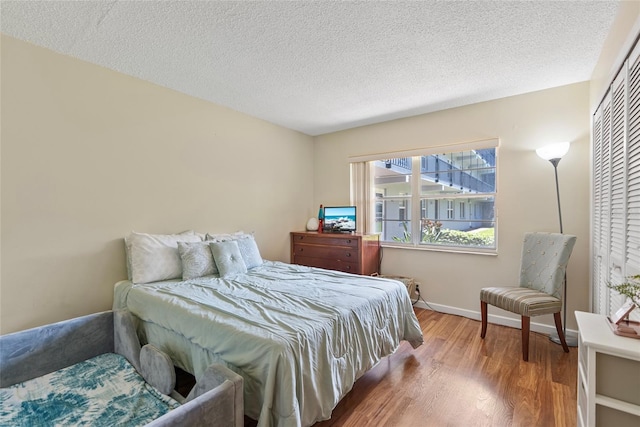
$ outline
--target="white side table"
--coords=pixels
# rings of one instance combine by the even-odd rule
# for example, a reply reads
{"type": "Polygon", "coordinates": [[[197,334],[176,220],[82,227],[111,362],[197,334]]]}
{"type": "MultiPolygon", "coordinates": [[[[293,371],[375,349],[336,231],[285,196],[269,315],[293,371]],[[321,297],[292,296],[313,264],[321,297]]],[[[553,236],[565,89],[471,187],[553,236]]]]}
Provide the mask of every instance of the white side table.
{"type": "Polygon", "coordinates": [[[603,426],[640,426],[640,339],[628,338],[615,335],[609,326],[607,318],[603,315],[576,311],[575,314],[579,330],[578,351],[577,418],[578,426],[588,427],[603,426]]]}

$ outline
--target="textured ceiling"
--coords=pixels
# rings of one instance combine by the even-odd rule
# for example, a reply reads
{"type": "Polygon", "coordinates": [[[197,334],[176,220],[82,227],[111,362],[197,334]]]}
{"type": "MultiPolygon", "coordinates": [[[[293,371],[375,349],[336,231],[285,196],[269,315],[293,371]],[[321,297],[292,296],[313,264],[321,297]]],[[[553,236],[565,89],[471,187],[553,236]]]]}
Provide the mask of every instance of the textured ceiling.
{"type": "Polygon", "coordinates": [[[618,1],[458,1],[368,2],[236,1],[0,1],[0,30],[5,34],[269,121],[310,135],[314,135],[589,80],[618,8],[618,1]]]}

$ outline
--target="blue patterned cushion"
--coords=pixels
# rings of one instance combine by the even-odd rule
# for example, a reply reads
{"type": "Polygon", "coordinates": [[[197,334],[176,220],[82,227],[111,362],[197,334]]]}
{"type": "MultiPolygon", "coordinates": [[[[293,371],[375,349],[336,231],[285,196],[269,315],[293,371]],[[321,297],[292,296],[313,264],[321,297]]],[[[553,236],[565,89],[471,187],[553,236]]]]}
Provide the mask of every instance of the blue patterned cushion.
{"type": "Polygon", "coordinates": [[[106,353],[52,373],[5,388],[0,389],[0,425],[25,426],[44,426],[63,425],[86,426],[137,426],[144,425],[178,407],[179,403],[155,389],[144,381],[134,368],[122,355],[106,353]]]}

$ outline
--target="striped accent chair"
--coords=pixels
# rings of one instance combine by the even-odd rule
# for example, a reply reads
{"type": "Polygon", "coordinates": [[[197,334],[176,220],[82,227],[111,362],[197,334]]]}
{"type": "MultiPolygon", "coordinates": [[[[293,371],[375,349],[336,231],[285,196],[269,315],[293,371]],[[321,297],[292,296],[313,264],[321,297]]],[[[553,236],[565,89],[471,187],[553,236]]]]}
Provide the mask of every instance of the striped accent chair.
{"type": "Polygon", "coordinates": [[[489,287],[481,289],[480,296],[482,321],[481,338],[485,338],[487,327],[487,304],[521,315],[522,323],[522,353],[524,361],[528,361],[529,343],[530,317],[546,314],[553,314],[558,335],[565,353],[569,351],[563,331],[561,318],[562,302],[562,293],[565,276],[566,268],[576,240],[576,236],[556,233],[525,233],[522,251],[520,277],[520,283],[518,287],[489,287]]]}

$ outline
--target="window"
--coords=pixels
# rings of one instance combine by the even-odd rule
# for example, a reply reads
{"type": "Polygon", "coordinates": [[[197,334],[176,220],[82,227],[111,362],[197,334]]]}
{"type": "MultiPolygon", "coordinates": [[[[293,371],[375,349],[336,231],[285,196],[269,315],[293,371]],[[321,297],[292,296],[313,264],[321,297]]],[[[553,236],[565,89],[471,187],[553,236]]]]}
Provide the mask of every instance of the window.
{"type": "Polygon", "coordinates": [[[484,147],[474,143],[472,148],[456,151],[422,154],[413,151],[411,156],[401,156],[367,160],[359,163],[368,172],[360,184],[352,182],[352,190],[357,190],[353,185],[370,186],[368,190],[358,190],[363,196],[364,212],[375,212],[374,218],[360,218],[370,228],[360,231],[380,233],[381,243],[396,246],[496,249],[496,220],[495,216],[497,140],[486,142],[484,147]]]}

